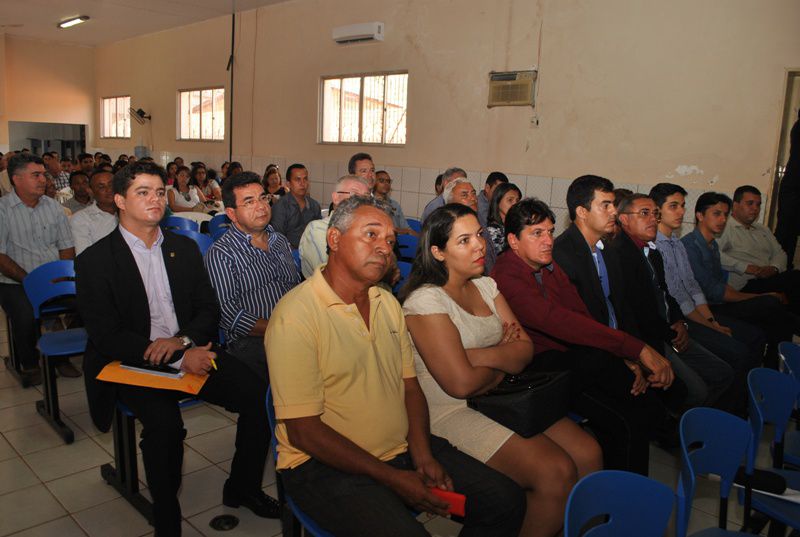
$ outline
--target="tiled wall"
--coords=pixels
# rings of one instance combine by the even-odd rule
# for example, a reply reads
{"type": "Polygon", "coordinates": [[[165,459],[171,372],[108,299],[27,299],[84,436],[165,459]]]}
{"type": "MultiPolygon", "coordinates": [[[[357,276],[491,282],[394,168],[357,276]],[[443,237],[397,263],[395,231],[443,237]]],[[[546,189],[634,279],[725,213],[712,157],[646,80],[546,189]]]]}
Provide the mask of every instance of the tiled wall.
{"type": "MultiPolygon", "coordinates": [[[[399,201],[406,217],[419,217],[427,203],[435,197],[434,182],[437,175],[446,169],[410,167],[376,162],[376,167],[387,171],[393,180],[391,197],[399,201]]],[[[283,171],[294,162],[302,162],[308,169],[311,182],[311,196],[325,207],[329,204],[336,179],[347,174],[347,161],[310,160],[301,156],[285,157],[281,156],[253,157],[242,155],[234,155],[234,160],[241,162],[245,169],[263,173],[269,163],[278,164],[283,171]]],[[[517,185],[525,196],[534,196],[548,203],[556,216],[556,233],[560,233],[569,223],[566,201],[566,193],[572,179],[507,173],[511,182],[517,185]]],[[[153,152],[153,158],[163,166],[179,154],[185,162],[200,161],[218,169],[224,159],[217,155],[182,153],[153,152]]],[[[689,189],[686,201],[687,212],[684,221],[683,233],[691,232],[694,226],[693,206],[703,190],[689,189]]],[[[490,171],[466,170],[476,189],[480,189],[490,171]]],[[[621,183],[614,185],[618,188],[626,188],[636,192],[648,193],[653,184],[635,184],[621,183]]],[[[108,152],[113,158],[125,151],[118,150],[106,151],[92,148],[91,153],[97,150],[108,152]]],[[[765,197],[763,207],[768,206],[765,197]]],[[[763,210],[759,220],[763,222],[763,210]]]]}

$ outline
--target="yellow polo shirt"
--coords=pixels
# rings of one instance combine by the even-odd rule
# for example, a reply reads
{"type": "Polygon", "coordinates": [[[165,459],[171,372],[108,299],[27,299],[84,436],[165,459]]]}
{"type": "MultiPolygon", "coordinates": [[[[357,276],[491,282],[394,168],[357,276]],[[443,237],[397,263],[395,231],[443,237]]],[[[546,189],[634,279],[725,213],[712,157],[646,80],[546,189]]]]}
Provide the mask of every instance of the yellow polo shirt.
{"type": "Polygon", "coordinates": [[[368,329],[356,306],[344,303],[325,280],[319,267],[309,279],[286,294],[273,310],[265,336],[265,344],[277,421],[276,433],[278,444],[278,469],[294,468],[309,460],[310,456],[290,445],[283,419],[320,416],[321,421],[382,461],[389,460],[407,450],[408,419],[404,399],[404,378],[416,377],[410,340],[401,307],[391,293],[374,285],[369,291],[370,309],[368,329]]]}

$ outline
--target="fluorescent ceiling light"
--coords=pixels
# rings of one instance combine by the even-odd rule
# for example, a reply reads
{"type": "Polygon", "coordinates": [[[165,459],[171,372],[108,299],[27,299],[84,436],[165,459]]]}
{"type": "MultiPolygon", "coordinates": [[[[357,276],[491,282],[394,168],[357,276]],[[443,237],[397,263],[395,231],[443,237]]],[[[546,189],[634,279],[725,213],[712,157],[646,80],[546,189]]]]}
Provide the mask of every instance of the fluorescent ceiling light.
{"type": "Polygon", "coordinates": [[[74,18],[63,21],[57,25],[58,27],[63,29],[71,27],[82,23],[89,20],[90,16],[80,16],[74,18]]]}

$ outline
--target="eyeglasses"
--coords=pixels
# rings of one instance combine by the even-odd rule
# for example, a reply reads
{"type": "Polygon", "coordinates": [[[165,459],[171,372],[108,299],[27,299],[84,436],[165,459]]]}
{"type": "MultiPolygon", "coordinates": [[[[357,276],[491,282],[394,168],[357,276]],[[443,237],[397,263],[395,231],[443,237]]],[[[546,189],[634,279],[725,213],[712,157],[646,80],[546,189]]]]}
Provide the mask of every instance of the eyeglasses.
{"type": "Polygon", "coordinates": [[[657,220],[661,220],[661,213],[659,209],[652,210],[648,208],[644,208],[640,210],[635,212],[626,212],[621,214],[633,215],[637,215],[641,218],[646,219],[652,216],[657,220]]]}

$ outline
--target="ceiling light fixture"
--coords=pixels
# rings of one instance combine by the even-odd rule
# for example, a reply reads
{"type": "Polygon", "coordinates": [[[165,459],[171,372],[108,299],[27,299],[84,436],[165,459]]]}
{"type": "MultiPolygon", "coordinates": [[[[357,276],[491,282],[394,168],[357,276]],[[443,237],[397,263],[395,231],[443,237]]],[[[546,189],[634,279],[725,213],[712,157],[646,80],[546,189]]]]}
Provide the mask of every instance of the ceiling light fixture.
{"type": "Polygon", "coordinates": [[[63,29],[71,27],[83,23],[91,18],[88,16],[79,16],[63,21],[58,24],[58,27],[63,29]]]}

